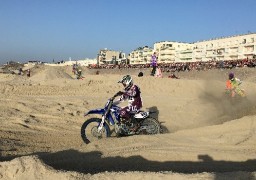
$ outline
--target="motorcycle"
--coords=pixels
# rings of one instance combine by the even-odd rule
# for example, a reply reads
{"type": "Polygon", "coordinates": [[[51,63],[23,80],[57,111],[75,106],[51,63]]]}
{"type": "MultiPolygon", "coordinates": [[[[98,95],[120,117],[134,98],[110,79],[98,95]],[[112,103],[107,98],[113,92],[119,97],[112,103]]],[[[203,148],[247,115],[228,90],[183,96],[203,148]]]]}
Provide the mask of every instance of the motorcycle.
{"type": "Polygon", "coordinates": [[[161,132],[161,128],[160,123],[150,115],[156,112],[146,111],[140,111],[135,114],[132,114],[131,120],[123,124],[120,117],[119,110],[122,108],[114,103],[114,99],[118,96],[118,93],[114,95],[114,96],[107,100],[107,102],[103,108],[91,110],[84,114],[85,117],[92,114],[101,116],[101,118],[95,117],[90,118],[83,123],[81,127],[81,136],[83,140],[86,144],[90,143],[92,139],[96,140],[110,137],[112,133],[111,132],[111,128],[116,134],[116,136],[124,136],[144,134],[152,135],[153,134],[158,134],[161,132]],[[135,132],[130,129],[137,127],[135,132]]]}
{"type": "Polygon", "coordinates": [[[243,83],[238,79],[234,80],[234,82],[233,84],[231,80],[227,80],[226,83],[226,95],[232,97],[230,98],[238,97],[236,96],[241,97],[245,97],[246,95],[244,90],[240,88],[240,85],[243,83]]]}
{"type": "Polygon", "coordinates": [[[228,97],[233,98],[239,98],[237,97],[241,98],[246,97],[245,91],[239,87],[235,87],[237,88],[230,89],[226,89],[225,93],[228,97]]]}
{"type": "Polygon", "coordinates": [[[239,88],[241,87],[235,87],[237,88],[230,89],[226,89],[224,94],[225,98],[226,99],[232,104],[230,105],[235,105],[240,104],[244,102],[247,102],[247,99],[245,91],[242,89],[239,88]]]}

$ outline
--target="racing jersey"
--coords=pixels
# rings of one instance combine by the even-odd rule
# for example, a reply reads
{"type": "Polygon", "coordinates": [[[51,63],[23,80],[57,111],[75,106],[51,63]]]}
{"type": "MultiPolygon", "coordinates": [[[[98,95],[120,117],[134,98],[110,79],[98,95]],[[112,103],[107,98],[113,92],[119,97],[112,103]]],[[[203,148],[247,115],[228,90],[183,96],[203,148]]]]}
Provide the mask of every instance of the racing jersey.
{"type": "Polygon", "coordinates": [[[142,109],[142,101],[140,89],[137,85],[133,85],[129,90],[125,91],[123,95],[120,97],[120,101],[128,100],[128,106],[131,111],[136,111],[140,109],[141,107],[142,109]]]}
{"type": "Polygon", "coordinates": [[[227,80],[226,83],[226,88],[231,90],[232,89],[238,88],[238,87],[242,82],[240,79],[236,78],[232,79],[234,80],[227,80]]]}

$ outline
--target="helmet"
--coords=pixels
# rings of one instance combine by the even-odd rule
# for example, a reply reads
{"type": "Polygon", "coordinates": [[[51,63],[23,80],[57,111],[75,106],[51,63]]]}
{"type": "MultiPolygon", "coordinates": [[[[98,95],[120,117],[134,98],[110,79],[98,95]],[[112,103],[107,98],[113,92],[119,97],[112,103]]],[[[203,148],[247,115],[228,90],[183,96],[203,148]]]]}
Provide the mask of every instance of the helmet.
{"type": "Polygon", "coordinates": [[[232,73],[229,73],[229,80],[232,80],[234,77],[234,73],[230,72],[232,73]]]}
{"type": "Polygon", "coordinates": [[[123,76],[123,78],[119,81],[118,82],[118,83],[122,83],[125,89],[125,90],[129,90],[132,85],[133,85],[133,81],[131,76],[130,75],[127,75],[123,76]]]}

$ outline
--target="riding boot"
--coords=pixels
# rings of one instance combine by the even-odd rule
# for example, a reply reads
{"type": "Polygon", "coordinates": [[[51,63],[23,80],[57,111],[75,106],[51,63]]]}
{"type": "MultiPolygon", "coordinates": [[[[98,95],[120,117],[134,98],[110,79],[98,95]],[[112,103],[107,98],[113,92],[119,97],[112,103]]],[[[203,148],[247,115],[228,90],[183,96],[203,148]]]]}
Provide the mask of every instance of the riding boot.
{"type": "Polygon", "coordinates": [[[123,124],[127,124],[125,125],[129,124],[131,119],[129,118],[120,118],[120,122],[123,124]]]}
{"type": "Polygon", "coordinates": [[[135,132],[139,129],[140,125],[141,124],[138,123],[134,124],[133,128],[132,126],[130,130],[130,131],[135,132]]]}

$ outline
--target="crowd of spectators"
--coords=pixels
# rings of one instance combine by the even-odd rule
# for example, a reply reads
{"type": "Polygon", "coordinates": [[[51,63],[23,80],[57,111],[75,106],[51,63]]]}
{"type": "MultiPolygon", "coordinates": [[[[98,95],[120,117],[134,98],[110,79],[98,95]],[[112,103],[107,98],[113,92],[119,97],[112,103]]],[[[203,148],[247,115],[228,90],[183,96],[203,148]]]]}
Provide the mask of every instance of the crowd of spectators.
{"type": "MultiPolygon", "coordinates": [[[[169,72],[190,71],[195,70],[197,71],[215,69],[229,69],[245,67],[255,68],[256,66],[256,59],[245,59],[241,60],[234,60],[214,61],[208,61],[204,62],[200,61],[196,62],[184,62],[164,63],[159,63],[158,61],[158,68],[160,68],[162,72],[169,72]]],[[[152,68],[150,64],[123,64],[119,65],[107,64],[103,64],[105,65],[93,66],[88,66],[88,68],[93,69],[116,69],[116,68],[120,69],[139,68],[139,69],[144,68],[152,68]]]]}

